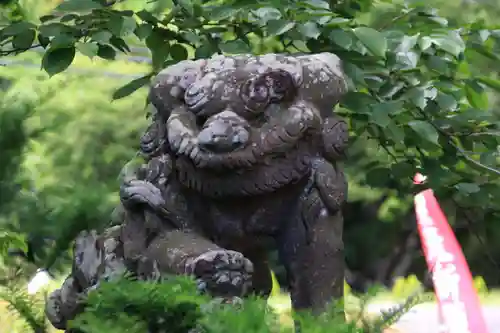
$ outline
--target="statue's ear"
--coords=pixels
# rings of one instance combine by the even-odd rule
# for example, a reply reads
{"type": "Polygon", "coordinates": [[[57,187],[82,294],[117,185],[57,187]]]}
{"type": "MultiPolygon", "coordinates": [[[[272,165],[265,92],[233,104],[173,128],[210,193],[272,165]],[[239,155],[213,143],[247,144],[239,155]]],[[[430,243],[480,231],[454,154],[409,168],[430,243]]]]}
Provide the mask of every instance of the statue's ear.
{"type": "Polygon", "coordinates": [[[149,101],[158,111],[161,115],[167,118],[173,108],[184,103],[184,95],[187,88],[203,76],[203,67],[205,63],[204,61],[196,61],[186,60],[170,66],[161,71],[152,81],[148,97],[149,101]]]}
{"type": "Polygon", "coordinates": [[[156,110],[160,110],[165,108],[165,106],[160,97],[159,96],[159,91],[158,87],[152,86],[149,91],[149,93],[147,97],[147,103],[153,105],[153,106],[156,110]]]}

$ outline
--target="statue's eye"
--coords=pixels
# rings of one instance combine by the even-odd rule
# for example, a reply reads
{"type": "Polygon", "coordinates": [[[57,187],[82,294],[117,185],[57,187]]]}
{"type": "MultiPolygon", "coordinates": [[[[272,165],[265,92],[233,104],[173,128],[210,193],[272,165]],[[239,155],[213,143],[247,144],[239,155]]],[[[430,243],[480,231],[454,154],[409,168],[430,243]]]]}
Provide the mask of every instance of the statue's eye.
{"type": "Polygon", "coordinates": [[[285,89],[284,86],[281,81],[277,80],[279,81],[276,81],[274,87],[274,91],[279,93],[280,92],[284,92],[285,89]]]}
{"type": "Polygon", "coordinates": [[[252,89],[250,91],[250,98],[253,99],[258,102],[266,102],[268,98],[269,92],[267,86],[263,85],[257,85],[252,89]]]}
{"type": "Polygon", "coordinates": [[[197,71],[193,69],[189,70],[187,70],[180,78],[178,83],[181,88],[185,90],[197,80],[201,75],[200,71],[197,71]]]}
{"type": "Polygon", "coordinates": [[[270,97],[270,93],[268,85],[264,77],[257,77],[248,80],[242,84],[240,92],[240,96],[244,103],[247,109],[253,112],[258,112],[264,109],[269,103],[270,97]]]}
{"type": "Polygon", "coordinates": [[[280,102],[284,100],[290,100],[295,95],[296,91],[296,87],[293,79],[291,75],[287,72],[281,70],[277,70],[266,74],[266,80],[270,89],[270,98],[271,102],[280,102]]]}

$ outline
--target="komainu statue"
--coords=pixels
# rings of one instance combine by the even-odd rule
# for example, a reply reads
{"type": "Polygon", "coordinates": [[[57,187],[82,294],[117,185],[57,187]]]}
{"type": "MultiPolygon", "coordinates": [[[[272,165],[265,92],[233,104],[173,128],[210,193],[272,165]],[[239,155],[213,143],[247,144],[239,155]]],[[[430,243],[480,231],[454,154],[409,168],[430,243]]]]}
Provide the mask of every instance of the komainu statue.
{"type": "Polygon", "coordinates": [[[160,72],[152,84],[149,96],[152,122],[141,140],[141,150],[146,162],[132,174],[126,175],[120,191],[122,223],[103,235],[85,232],[76,240],[73,271],[63,286],[52,294],[47,304],[47,313],[53,324],[60,329],[80,310],[73,299],[95,288],[101,279],[108,279],[118,272],[129,270],[144,279],[155,279],[164,274],[186,274],[194,277],[200,289],[218,297],[241,297],[254,293],[265,297],[269,295],[272,285],[267,256],[270,247],[276,247],[287,273],[294,310],[310,309],[319,314],[332,299],[337,299],[343,296],[344,263],[341,207],[346,198],[347,184],[338,162],[342,157],[348,141],[347,124],[335,116],[333,109],[347,89],[339,57],[330,53],[307,55],[215,56],[209,59],[180,62],[160,72]]]}

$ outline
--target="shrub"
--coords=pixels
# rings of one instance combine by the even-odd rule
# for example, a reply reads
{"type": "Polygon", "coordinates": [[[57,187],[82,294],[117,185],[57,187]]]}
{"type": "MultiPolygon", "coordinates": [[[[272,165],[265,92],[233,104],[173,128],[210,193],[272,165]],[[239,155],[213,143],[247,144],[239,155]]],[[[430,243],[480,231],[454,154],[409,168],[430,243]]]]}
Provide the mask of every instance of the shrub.
{"type": "MultiPolygon", "coordinates": [[[[284,332],[292,332],[292,327],[281,322],[275,312],[270,309],[264,300],[256,297],[247,299],[235,305],[226,305],[208,297],[197,293],[195,285],[190,279],[184,277],[168,278],[161,283],[146,282],[123,279],[118,281],[102,283],[99,288],[89,294],[87,307],[84,312],[71,322],[72,329],[79,333],[121,333],[125,331],[132,333],[142,333],[146,332],[157,333],[163,332],[176,333],[198,332],[211,333],[269,333],[279,331],[284,332]]],[[[374,332],[373,328],[361,327],[354,322],[345,322],[342,306],[332,306],[328,311],[317,317],[307,313],[292,316],[301,326],[305,332],[318,333],[374,332]]]]}
{"type": "Polygon", "coordinates": [[[415,275],[411,275],[406,278],[404,277],[400,277],[396,278],[395,282],[391,291],[392,296],[398,299],[410,297],[413,294],[420,288],[422,288],[422,284],[415,275]]]}
{"type": "Polygon", "coordinates": [[[486,283],[482,276],[475,276],[473,280],[473,284],[476,291],[479,295],[484,295],[488,294],[489,291],[486,283]]]}

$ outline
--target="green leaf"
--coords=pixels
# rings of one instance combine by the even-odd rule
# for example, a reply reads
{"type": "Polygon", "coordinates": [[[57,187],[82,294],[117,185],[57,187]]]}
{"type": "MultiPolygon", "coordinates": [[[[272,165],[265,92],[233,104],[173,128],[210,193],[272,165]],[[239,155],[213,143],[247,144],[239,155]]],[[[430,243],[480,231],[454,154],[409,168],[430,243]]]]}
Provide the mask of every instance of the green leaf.
{"type": "Polygon", "coordinates": [[[96,1],[90,0],[66,0],[62,2],[55,8],[55,11],[64,12],[73,11],[71,12],[88,11],[95,9],[104,8],[101,4],[96,1]]]}
{"type": "Polygon", "coordinates": [[[283,34],[295,27],[296,23],[285,20],[280,19],[278,20],[269,20],[267,24],[267,30],[269,35],[272,36],[278,36],[283,34]]]}
{"type": "Polygon", "coordinates": [[[44,55],[42,61],[42,67],[51,77],[66,70],[70,66],[74,59],[76,51],[74,47],[65,48],[49,49],[44,55]]]}
{"type": "Polygon", "coordinates": [[[450,63],[441,57],[440,57],[433,55],[428,57],[426,62],[425,63],[428,68],[439,73],[440,74],[448,76],[451,75],[450,67],[450,63]]]}
{"type": "Polygon", "coordinates": [[[394,122],[390,122],[387,127],[387,134],[386,132],[387,137],[393,140],[396,144],[397,145],[403,145],[402,141],[403,142],[405,138],[405,133],[402,127],[398,125],[394,122]]]}
{"type": "Polygon", "coordinates": [[[366,114],[370,115],[371,113],[370,105],[377,103],[374,97],[366,93],[362,92],[350,91],[342,98],[341,103],[342,107],[346,108],[356,113],[366,114]]]}
{"type": "Polygon", "coordinates": [[[76,43],[76,38],[70,35],[62,34],[55,37],[50,41],[50,45],[51,49],[61,48],[65,48],[74,47],[75,41],[76,43]]]}
{"type": "Polygon", "coordinates": [[[123,17],[124,21],[123,22],[122,28],[120,34],[120,36],[126,36],[134,32],[135,28],[137,27],[137,23],[135,19],[132,17],[123,17]]]}
{"type": "Polygon", "coordinates": [[[310,8],[318,10],[325,10],[330,11],[330,5],[327,1],[319,0],[305,0],[298,2],[302,4],[307,8],[310,8]]]}
{"type": "Polygon", "coordinates": [[[180,7],[186,11],[189,16],[193,16],[194,14],[194,6],[191,0],[177,0],[180,7]]]}
{"type": "Polygon", "coordinates": [[[237,13],[239,13],[241,9],[237,8],[233,6],[217,6],[210,10],[207,14],[207,19],[218,22],[230,18],[235,17],[237,13]]]}
{"type": "Polygon", "coordinates": [[[353,28],[353,32],[362,44],[375,56],[385,58],[388,45],[385,36],[381,33],[371,28],[365,27],[359,27],[354,29],[353,28]]]}
{"type": "Polygon", "coordinates": [[[172,44],[170,48],[170,54],[173,60],[178,61],[186,60],[188,57],[188,52],[186,48],[183,45],[179,44],[172,44]]]}
{"type": "Polygon", "coordinates": [[[366,183],[372,187],[377,187],[386,188],[390,179],[391,179],[392,173],[390,169],[382,167],[378,167],[369,171],[366,175],[366,183]]]}
{"type": "Polygon", "coordinates": [[[154,29],[149,36],[145,39],[146,45],[150,50],[152,55],[152,63],[154,71],[158,70],[163,69],[164,64],[168,57],[169,53],[170,44],[163,38],[161,30],[154,29]]]}
{"type": "Polygon", "coordinates": [[[130,48],[129,47],[123,38],[122,38],[114,36],[110,39],[110,44],[116,48],[117,49],[124,53],[130,52],[130,48]]]}
{"type": "Polygon", "coordinates": [[[12,44],[13,48],[17,49],[21,49],[21,50],[30,48],[32,45],[36,37],[36,31],[31,29],[27,30],[25,30],[18,34],[13,37],[12,44]]]}
{"type": "Polygon", "coordinates": [[[250,46],[243,41],[238,39],[236,40],[232,40],[224,42],[220,44],[220,48],[223,52],[231,54],[238,54],[247,53],[251,51],[250,46]]]}
{"type": "Polygon", "coordinates": [[[203,37],[196,33],[192,31],[187,31],[183,33],[182,32],[182,36],[189,44],[194,45],[198,45],[202,43],[203,43],[203,37]]]}
{"type": "Polygon", "coordinates": [[[43,48],[46,48],[50,43],[50,39],[48,37],[41,35],[43,34],[38,34],[37,39],[40,44],[43,48]]]}
{"type": "Polygon", "coordinates": [[[336,17],[335,17],[330,20],[329,20],[327,24],[324,25],[327,27],[333,27],[347,24],[347,23],[351,22],[351,20],[346,18],[336,17]]]}
{"type": "Polygon", "coordinates": [[[112,97],[113,100],[117,100],[126,97],[130,95],[142,87],[150,83],[150,81],[152,74],[148,74],[148,75],[135,79],[116,90],[113,94],[112,97]]]}
{"type": "Polygon", "coordinates": [[[21,33],[26,30],[36,28],[36,26],[30,22],[22,21],[7,26],[1,30],[0,29],[0,34],[3,38],[17,35],[17,34],[21,33]]]}
{"type": "MultiPolygon", "coordinates": [[[[393,98],[396,94],[400,92],[405,88],[405,84],[403,82],[399,81],[394,82],[391,80],[392,81],[388,81],[381,86],[379,90],[379,96],[383,98],[384,99],[389,99],[393,98]]],[[[401,104],[401,108],[400,111],[403,111],[403,107],[401,104]]],[[[403,102],[398,102],[401,103],[403,102]]],[[[394,114],[394,109],[393,112],[394,114]]]]}
{"type": "Polygon", "coordinates": [[[92,40],[93,40],[99,43],[109,43],[110,39],[114,36],[113,35],[111,32],[104,30],[100,31],[99,31],[94,34],[91,35],[92,40]]]}
{"type": "Polygon", "coordinates": [[[282,18],[282,14],[277,8],[269,7],[262,7],[252,12],[252,13],[258,17],[260,22],[266,25],[268,21],[273,20],[278,20],[282,18]]]}
{"type": "Polygon", "coordinates": [[[440,92],[439,92],[437,96],[436,100],[440,108],[444,110],[449,110],[454,111],[458,107],[458,103],[454,96],[440,92]]]}
{"type": "Polygon", "coordinates": [[[439,35],[435,34],[431,36],[433,43],[440,49],[457,57],[465,50],[465,44],[459,34],[453,31],[451,31],[446,34],[439,35]]]}
{"type": "Polygon", "coordinates": [[[426,97],[424,88],[416,87],[411,89],[406,93],[407,98],[417,107],[423,110],[426,107],[427,103],[426,97]]]}
{"type": "Polygon", "coordinates": [[[496,90],[494,91],[500,92],[500,81],[492,78],[484,76],[482,77],[477,78],[478,81],[484,84],[490,88],[496,90]]]}
{"type": "Polygon", "coordinates": [[[64,24],[56,22],[55,22],[40,26],[39,30],[40,34],[41,34],[47,37],[58,36],[62,34],[66,34],[70,35],[77,31],[74,29],[64,24]]]}
{"type": "Polygon", "coordinates": [[[365,75],[364,71],[357,66],[353,64],[348,62],[344,62],[343,66],[345,74],[349,78],[357,85],[366,85],[365,79],[365,75]]]}
{"type": "Polygon", "coordinates": [[[351,36],[343,30],[341,29],[335,29],[330,33],[329,38],[337,45],[342,48],[349,51],[353,43],[353,40],[351,36]]]}
{"type": "Polygon", "coordinates": [[[215,53],[213,49],[209,43],[205,43],[203,44],[195,50],[195,59],[201,59],[208,58],[214,54],[215,53]]]}
{"type": "Polygon", "coordinates": [[[142,40],[143,39],[147,38],[152,33],[153,29],[153,27],[148,23],[144,23],[137,26],[134,32],[137,37],[142,40]]]}
{"type": "Polygon", "coordinates": [[[432,44],[432,40],[431,38],[427,36],[423,36],[418,42],[420,49],[420,50],[424,51],[428,49],[432,44]]]}
{"type": "Polygon", "coordinates": [[[113,35],[120,36],[121,31],[123,24],[123,17],[114,15],[113,15],[107,20],[106,25],[106,27],[113,35]]]}
{"type": "Polygon", "coordinates": [[[109,45],[105,44],[98,44],[98,49],[97,56],[104,59],[109,60],[115,60],[116,56],[116,52],[114,48],[109,45]]]}
{"type": "Polygon", "coordinates": [[[435,16],[431,16],[427,18],[432,21],[437,23],[442,26],[445,27],[448,25],[448,20],[446,18],[435,16]]]}
{"type": "Polygon", "coordinates": [[[120,37],[124,37],[128,35],[134,31],[137,25],[136,20],[132,17],[112,15],[109,19],[106,26],[115,36],[120,37]]]}
{"type": "Polygon", "coordinates": [[[84,55],[92,59],[93,57],[97,56],[98,50],[99,50],[99,46],[97,44],[93,43],[87,43],[78,42],[76,45],[77,50],[84,55]]]}
{"type": "Polygon", "coordinates": [[[500,56],[496,55],[498,54],[493,53],[486,49],[483,45],[477,44],[472,44],[471,49],[472,49],[484,56],[490,59],[495,61],[499,61],[500,60],[500,56]]]}
{"type": "Polygon", "coordinates": [[[413,35],[415,36],[403,36],[403,37],[400,44],[398,46],[396,50],[396,52],[401,52],[405,53],[409,52],[413,49],[416,44],[418,40],[418,35],[413,35]]]}
{"type": "Polygon", "coordinates": [[[408,126],[414,131],[423,139],[432,143],[437,144],[439,139],[439,134],[435,128],[429,123],[425,121],[417,120],[408,123],[408,126]]]}
{"type": "Polygon", "coordinates": [[[476,193],[480,191],[480,187],[477,184],[473,183],[459,183],[454,186],[458,191],[463,193],[466,194],[476,193]]]}
{"type": "Polygon", "coordinates": [[[64,22],[70,22],[76,20],[80,18],[80,16],[74,13],[70,13],[63,16],[60,20],[60,22],[66,23],[64,22]]]}
{"type": "MultiPolygon", "coordinates": [[[[57,15],[53,15],[49,14],[50,15],[44,15],[39,18],[40,22],[44,23],[45,22],[56,19],[57,18],[59,17],[57,15]]],[[[66,15],[64,16],[62,16],[64,17],[60,19],[63,20],[66,15]]]]}
{"type": "MultiPolygon", "coordinates": [[[[481,153],[480,158],[480,162],[483,164],[488,165],[492,165],[496,164],[497,154],[497,152],[495,151],[491,151],[489,152],[481,153]]],[[[495,146],[499,146],[497,142],[495,146]]]]}
{"type": "Polygon", "coordinates": [[[486,92],[476,81],[472,80],[468,80],[465,85],[465,92],[468,100],[472,107],[479,109],[483,109],[484,110],[488,108],[488,96],[486,92]]]}
{"type": "Polygon", "coordinates": [[[145,22],[147,22],[155,25],[155,24],[159,23],[159,21],[153,14],[146,10],[142,10],[138,12],[136,12],[136,14],[139,18],[145,22]]]}
{"type": "Polygon", "coordinates": [[[372,112],[370,117],[371,121],[381,127],[385,127],[388,126],[391,121],[391,119],[389,116],[390,110],[386,108],[387,107],[383,104],[375,104],[377,105],[372,105],[372,112]]]}
{"type": "Polygon", "coordinates": [[[406,161],[402,161],[392,165],[391,168],[392,174],[393,174],[395,178],[402,179],[412,177],[415,173],[415,167],[411,164],[406,161]]]}
{"type": "Polygon", "coordinates": [[[8,249],[19,249],[25,252],[28,250],[25,238],[20,234],[12,232],[2,231],[0,233],[0,250],[3,252],[0,252],[0,256],[5,257],[8,255],[8,249]]]}
{"type": "Polygon", "coordinates": [[[321,34],[321,32],[318,27],[316,23],[310,21],[305,23],[297,25],[297,30],[304,36],[308,38],[310,38],[317,39],[321,34]]]}

